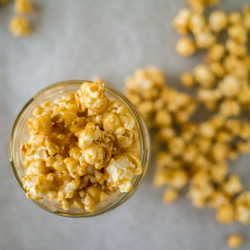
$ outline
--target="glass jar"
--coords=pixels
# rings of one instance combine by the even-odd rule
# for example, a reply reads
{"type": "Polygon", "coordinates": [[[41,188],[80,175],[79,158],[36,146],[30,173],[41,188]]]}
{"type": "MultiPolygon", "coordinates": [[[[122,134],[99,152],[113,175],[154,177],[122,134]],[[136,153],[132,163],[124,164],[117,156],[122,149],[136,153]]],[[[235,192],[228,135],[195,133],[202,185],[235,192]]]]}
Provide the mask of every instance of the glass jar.
{"type": "MultiPolygon", "coordinates": [[[[32,200],[35,204],[49,212],[62,216],[73,217],[91,217],[105,213],[115,208],[127,200],[137,189],[141,183],[147,171],[149,161],[150,147],[150,142],[148,130],[142,117],[132,103],[123,95],[114,89],[106,86],[106,95],[126,106],[131,114],[135,119],[140,141],[140,158],[143,170],[142,174],[134,177],[132,181],[132,188],[129,192],[125,193],[116,192],[105,202],[96,206],[94,212],[89,212],[83,209],[72,207],[68,211],[63,210],[59,204],[46,200],[32,200]]],[[[61,82],[48,86],[39,92],[26,103],[18,115],[11,130],[9,145],[9,158],[15,178],[23,191],[26,192],[24,188],[22,179],[25,175],[25,171],[22,165],[23,155],[19,147],[29,139],[27,121],[32,114],[34,108],[40,105],[48,99],[53,100],[58,98],[65,94],[74,93],[78,90],[83,82],[89,82],[91,81],[79,80],[70,80],[61,82]]]]}

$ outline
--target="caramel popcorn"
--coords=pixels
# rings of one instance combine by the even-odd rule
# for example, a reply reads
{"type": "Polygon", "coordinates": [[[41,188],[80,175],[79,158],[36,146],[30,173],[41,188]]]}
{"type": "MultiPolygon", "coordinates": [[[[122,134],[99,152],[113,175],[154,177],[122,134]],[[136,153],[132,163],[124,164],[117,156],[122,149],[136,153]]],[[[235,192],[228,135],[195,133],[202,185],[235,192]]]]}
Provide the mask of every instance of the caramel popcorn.
{"type": "Polygon", "coordinates": [[[193,78],[192,74],[191,74],[187,72],[185,73],[183,73],[180,78],[181,83],[186,87],[191,88],[189,87],[193,87],[195,83],[193,78]]]}
{"type": "Polygon", "coordinates": [[[239,235],[230,235],[232,236],[228,237],[227,242],[227,244],[229,248],[233,248],[233,249],[237,248],[241,246],[243,242],[243,237],[239,235]]]}
{"type": "Polygon", "coordinates": [[[196,81],[197,82],[201,85],[205,87],[211,87],[213,84],[215,79],[213,74],[209,68],[207,66],[203,65],[199,65],[195,67],[193,71],[193,74],[196,81]]]}
{"type": "Polygon", "coordinates": [[[148,67],[145,69],[140,69],[135,72],[134,76],[128,77],[126,81],[126,89],[128,98],[136,105],[143,116],[146,122],[149,127],[165,127],[177,122],[179,124],[186,122],[196,109],[196,102],[192,98],[185,94],[179,92],[166,86],[165,78],[163,72],[158,69],[152,67],[148,67]]]}
{"type": "Polygon", "coordinates": [[[31,32],[32,30],[29,21],[25,18],[20,16],[16,16],[11,20],[9,28],[13,35],[17,37],[22,36],[28,36],[31,32]]]}
{"type": "Polygon", "coordinates": [[[235,217],[237,218],[235,219],[245,225],[249,224],[250,222],[250,192],[244,192],[238,196],[235,201],[236,213],[235,217]]]}
{"type": "Polygon", "coordinates": [[[174,189],[168,188],[170,189],[166,189],[163,196],[163,202],[168,203],[173,203],[178,197],[179,196],[178,191],[177,191],[174,189]]]}
{"type": "Polygon", "coordinates": [[[230,13],[229,13],[228,17],[228,21],[230,25],[237,24],[241,23],[242,21],[242,17],[241,13],[235,11],[230,13]]]}
{"type": "Polygon", "coordinates": [[[176,29],[181,35],[185,35],[189,33],[188,27],[189,23],[189,19],[191,15],[191,11],[188,9],[181,9],[173,21],[173,25],[176,29]]]}
{"type": "MultiPolygon", "coordinates": [[[[217,209],[216,219],[223,224],[230,224],[237,220],[243,223],[248,223],[248,213],[250,217],[248,205],[242,205],[239,198],[236,200],[238,205],[234,205],[234,201],[237,196],[241,198],[241,194],[244,189],[238,176],[234,174],[229,174],[229,167],[227,163],[227,159],[236,159],[239,154],[243,154],[250,151],[250,126],[246,122],[231,118],[231,116],[237,116],[241,111],[240,105],[236,99],[242,87],[242,83],[238,78],[231,75],[225,75],[216,87],[212,88],[207,86],[199,89],[198,96],[201,101],[209,103],[214,102],[217,109],[220,103],[220,112],[207,121],[196,123],[189,122],[191,114],[195,111],[196,105],[192,104],[193,100],[188,96],[166,86],[166,83],[162,77],[163,73],[154,68],[155,75],[159,74],[160,82],[152,80],[150,76],[152,73],[152,68],[147,68],[139,71],[141,76],[139,77],[137,71],[133,77],[128,78],[127,85],[127,93],[140,109],[147,122],[153,129],[156,141],[162,150],[157,153],[156,162],[156,169],[154,177],[154,185],[158,187],[167,185],[168,187],[164,193],[163,200],[166,203],[170,203],[177,199],[181,190],[188,186],[188,196],[194,206],[200,208],[208,206],[217,209]],[[185,119],[181,120],[179,115],[184,107],[190,112],[185,119]],[[155,90],[154,95],[147,94],[149,89],[155,90]],[[141,81],[143,75],[143,83],[147,84],[145,88],[141,81]]],[[[209,77],[199,79],[199,69],[195,76],[203,83],[212,84],[216,80],[206,66],[201,65],[202,70],[206,71],[209,77]]],[[[191,74],[187,72],[187,78],[192,78],[191,74]]]]}
{"type": "Polygon", "coordinates": [[[134,178],[142,173],[142,166],[139,157],[138,135],[134,119],[124,105],[111,99],[106,96],[104,83],[96,82],[84,82],[75,94],[69,94],[53,101],[48,100],[33,111],[33,116],[29,120],[29,130],[30,138],[25,144],[21,145],[21,151],[24,156],[24,163],[26,175],[23,179],[23,185],[27,192],[26,197],[36,200],[44,199],[60,204],[63,209],[67,210],[73,205],[92,213],[99,203],[108,199],[109,195],[116,192],[129,192],[134,178]]]}
{"type": "Polygon", "coordinates": [[[191,56],[195,51],[195,46],[193,42],[190,38],[186,37],[179,39],[179,41],[177,43],[175,48],[176,52],[180,54],[181,56],[186,57],[191,56]]]}
{"type": "Polygon", "coordinates": [[[220,11],[215,11],[211,13],[208,20],[209,22],[209,26],[212,31],[216,33],[220,32],[221,31],[226,28],[227,24],[227,18],[224,12],[220,11]]]}
{"type": "Polygon", "coordinates": [[[15,4],[14,9],[16,13],[21,14],[29,14],[33,13],[33,5],[31,1],[29,0],[15,0],[15,4]]]}
{"type": "Polygon", "coordinates": [[[219,206],[217,210],[216,219],[222,224],[232,224],[234,221],[234,216],[235,212],[233,206],[230,204],[225,204],[220,206],[219,206]]]}
{"type": "Polygon", "coordinates": [[[209,49],[208,54],[208,59],[211,61],[220,61],[224,56],[226,52],[225,47],[223,44],[218,43],[216,44],[215,44],[209,49]]]}

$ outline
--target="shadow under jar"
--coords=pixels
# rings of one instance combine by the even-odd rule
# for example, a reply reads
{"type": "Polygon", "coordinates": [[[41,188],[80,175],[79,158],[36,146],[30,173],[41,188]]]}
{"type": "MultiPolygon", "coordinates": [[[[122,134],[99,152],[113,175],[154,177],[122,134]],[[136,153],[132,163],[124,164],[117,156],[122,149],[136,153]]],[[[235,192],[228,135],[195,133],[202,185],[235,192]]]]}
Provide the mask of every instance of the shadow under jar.
{"type": "MultiPolygon", "coordinates": [[[[133,104],[123,95],[114,89],[106,86],[105,89],[105,93],[107,97],[119,102],[123,105],[126,106],[129,112],[135,120],[135,125],[138,132],[140,148],[139,150],[140,154],[139,158],[140,158],[142,165],[142,174],[133,177],[132,182],[132,187],[130,191],[126,193],[121,193],[119,190],[110,196],[106,201],[101,203],[96,206],[94,212],[89,212],[84,209],[82,209],[72,206],[66,212],[58,203],[43,199],[39,200],[31,200],[37,205],[45,210],[54,214],[69,217],[90,217],[103,214],[115,208],[127,200],[137,189],[141,183],[147,171],[149,161],[150,145],[149,133],[143,119],[133,104]]],[[[47,100],[51,100],[52,101],[61,97],[66,94],[75,93],[80,87],[83,82],[91,83],[91,81],[79,80],[69,80],[50,85],[39,92],[26,103],[18,115],[11,130],[9,145],[9,160],[11,164],[14,175],[21,189],[26,193],[26,191],[23,186],[23,178],[26,175],[25,170],[22,164],[24,157],[20,149],[21,145],[28,141],[29,137],[27,121],[32,115],[33,110],[47,100]]]]}

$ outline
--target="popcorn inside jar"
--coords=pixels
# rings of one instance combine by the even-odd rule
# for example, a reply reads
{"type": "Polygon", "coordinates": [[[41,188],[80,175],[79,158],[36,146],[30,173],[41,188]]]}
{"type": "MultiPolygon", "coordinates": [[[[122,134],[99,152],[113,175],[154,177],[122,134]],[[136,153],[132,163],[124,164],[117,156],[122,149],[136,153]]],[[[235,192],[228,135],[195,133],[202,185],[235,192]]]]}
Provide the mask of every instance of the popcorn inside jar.
{"type": "Polygon", "coordinates": [[[29,139],[21,145],[22,163],[25,175],[22,179],[27,198],[38,201],[42,200],[58,205],[66,211],[72,208],[82,209],[88,212],[94,212],[97,206],[108,202],[119,194],[127,193],[133,189],[133,183],[136,178],[143,175],[143,169],[141,158],[140,141],[136,118],[121,101],[117,101],[107,95],[104,83],[96,82],[83,82],[77,92],[63,95],[56,99],[51,98],[35,108],[32,115],[28,120],[29,139]]]}

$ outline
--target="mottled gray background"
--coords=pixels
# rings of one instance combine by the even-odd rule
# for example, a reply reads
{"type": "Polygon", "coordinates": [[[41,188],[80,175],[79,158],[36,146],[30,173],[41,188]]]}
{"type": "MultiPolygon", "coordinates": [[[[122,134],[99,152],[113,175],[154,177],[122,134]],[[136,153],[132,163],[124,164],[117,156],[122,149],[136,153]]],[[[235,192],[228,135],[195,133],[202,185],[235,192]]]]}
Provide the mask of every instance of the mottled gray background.
{"type": "MultiPolygon", "coordinates": [[[[120,207],[109,213],[98,217],[87,219],[72,219],[56,216],[44,211],[25,198],[23,191],[19,188],[13,176],[8,159],[7,148],[10,130],[15,117],[26,101],[39,90],[55,82],[68,79],[90,79],[96,75],[102,75],[113,87],[123,90],[124,79],[138,67],[143,67],[150,64],[160,67],[167,73],[169,84],[178,87],[178,73],[191,68],[201,60],[201,54],[195,56],[191,59],[182,59],[172,50],[178,36],[171,26],[171,21],[181,7],[186,6],[185,0],[71,0],[36,0],[36,13],[31,17],[35,32],[28,38],[14,39],[8,31],[8,23],[14,14],[12,1],[0,9],[0,149],[0,249],[20,250],[69,249],[103,249],[184,250],[226,250],[225,238],[232,233],[239,233],[249,238],[241,249],[250,249],[250,228],[238,224],[227,227],[216,223],[213,210],[199,210],[192,207],[185,197],[169,207],[161,203],[163,189],[157,189],[152,186],[154,167],[152,163],[149,173],[139,189],[133,197],[120,207]]],[[[234,171],[241,175],[246,188],[250,189],[250,176],[249,157],[241,157],[239,161],[232,164],[234,171]]],[[[238,9],[250,0],[225,0],[220,8],[228,11],[238,9]]]]}

